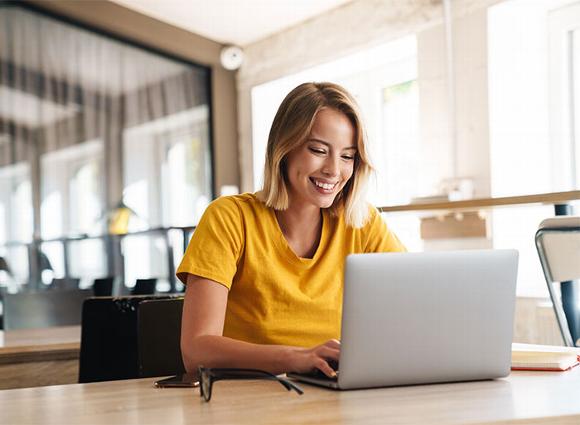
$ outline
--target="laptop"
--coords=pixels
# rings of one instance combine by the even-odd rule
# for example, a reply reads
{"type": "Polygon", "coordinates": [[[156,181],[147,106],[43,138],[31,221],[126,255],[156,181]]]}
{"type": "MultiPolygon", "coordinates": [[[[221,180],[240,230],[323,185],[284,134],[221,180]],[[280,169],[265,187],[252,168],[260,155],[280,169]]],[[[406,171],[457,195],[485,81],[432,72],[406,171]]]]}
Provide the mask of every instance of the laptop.
{"type": "Polygon", "coordinates": [[[337,378],[331,379],[320,373],[304,374],[288,373],[289,377],[304,382],[343,390],[350,389],[491,379],[507,376],[510,372],[518,258],[518,252],[514,250],[469,250],[441,252],[354,254],[346,257],[342,319],[341,348],[337,378]]]}

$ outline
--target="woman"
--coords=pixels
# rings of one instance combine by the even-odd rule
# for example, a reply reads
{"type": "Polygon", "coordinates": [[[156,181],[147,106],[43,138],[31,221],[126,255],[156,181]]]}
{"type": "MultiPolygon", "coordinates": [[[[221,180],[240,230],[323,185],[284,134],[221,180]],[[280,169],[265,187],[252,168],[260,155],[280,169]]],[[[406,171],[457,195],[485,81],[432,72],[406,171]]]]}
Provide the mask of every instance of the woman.
{"type": "Polygon", "coordinates": [[[291,371],[308,372],[317,368],[331,378],[336,374],[328,363],[339,359],[344,258],[350,253],[404,251],[404,247],[388,229],[376,209],[365,202],[363,191],[372,168],[367,157],[362,124],[356,102],[344,88],[331,83],[304,83],[290,92],[279,107],[268,140],[263,190],[255,194],[245,194],[219,198],[208,207],[193,236],[176,274],[186,285],[182,325],[181,345],[185,368],[191,372],[199,365],[210,367],[232,367],[262,369],[275,374],[291,371]]]}

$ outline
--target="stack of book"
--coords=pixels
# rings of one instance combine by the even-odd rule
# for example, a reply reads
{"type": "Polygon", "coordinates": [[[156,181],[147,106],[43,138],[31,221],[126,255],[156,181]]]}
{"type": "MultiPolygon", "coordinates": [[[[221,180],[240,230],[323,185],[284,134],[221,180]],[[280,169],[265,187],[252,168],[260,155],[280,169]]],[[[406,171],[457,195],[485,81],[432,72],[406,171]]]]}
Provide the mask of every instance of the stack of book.
{"type": "Polygon", "coordinates": [[[555,346],[538,345],[514,343],[512,345],[512,370],[528,370],[551,371],[563,371],[568,370],[580,364],[580,348],[555,346]]]}

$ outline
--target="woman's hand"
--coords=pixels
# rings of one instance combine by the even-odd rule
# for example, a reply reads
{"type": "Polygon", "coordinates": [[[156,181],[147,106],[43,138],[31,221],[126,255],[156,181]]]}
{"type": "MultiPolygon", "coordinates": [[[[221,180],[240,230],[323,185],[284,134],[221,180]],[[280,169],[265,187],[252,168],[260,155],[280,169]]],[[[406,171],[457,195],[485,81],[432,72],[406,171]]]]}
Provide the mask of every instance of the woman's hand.
{"type": "Polygon", "coordinates": [[[336,373],[333,368],[329,365],[329,360],[338,363],[340,352],[340,341],[333,339],[315,347],[306,349],[302,348],[293,349],[288,360],[288,370],[294,372],[303,373],[318,369],[327,376],[332,378],[336,377],[336,373]]]}

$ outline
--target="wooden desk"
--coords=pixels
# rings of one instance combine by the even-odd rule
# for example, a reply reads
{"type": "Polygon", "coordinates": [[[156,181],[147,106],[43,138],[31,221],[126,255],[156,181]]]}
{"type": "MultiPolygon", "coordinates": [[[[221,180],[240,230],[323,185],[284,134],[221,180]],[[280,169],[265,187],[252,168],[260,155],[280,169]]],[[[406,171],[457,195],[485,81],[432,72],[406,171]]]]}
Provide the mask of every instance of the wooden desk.
{"type": "Polygon", "coordinates": [[[32,387],[48,385],[67,384],[78,382],[78,362],[80,350],[80,326],[59,327],[38,329],[27,329],[8,331],[0,331],[0,389],[32,387]]]}
{"type": "Polygon", "coordinates": [[[514,372],[509,378],[493,381],[388,388],[339,392],[303,385],[305,392],[302,396],[287,391],[276,383],[269,381],[221,381],[214,384],[212,400],[207,404],[200,399],[198,389],[155,389],[151,378],[146,379],[82,384],[0,391],[0,423],[19,424],[153,424],[169,423],[206,424],[297,424],[308,423],[333,424],[501,424],[512,423],[541,424],[580,424],[580,367],[568,372],[514,372]]]}

